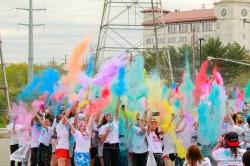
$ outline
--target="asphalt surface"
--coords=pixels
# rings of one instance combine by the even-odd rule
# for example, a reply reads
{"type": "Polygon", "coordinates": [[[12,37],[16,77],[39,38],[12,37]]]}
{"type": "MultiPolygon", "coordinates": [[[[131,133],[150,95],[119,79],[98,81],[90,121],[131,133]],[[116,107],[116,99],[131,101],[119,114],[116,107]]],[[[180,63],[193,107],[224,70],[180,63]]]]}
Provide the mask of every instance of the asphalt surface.
{"type": "Polygon", "coordinates": [[[0,166],[8,166],[10,165],[9,158],[10,151],[9,148],[9,139],[5,138],[0,138],[0,166]]]}

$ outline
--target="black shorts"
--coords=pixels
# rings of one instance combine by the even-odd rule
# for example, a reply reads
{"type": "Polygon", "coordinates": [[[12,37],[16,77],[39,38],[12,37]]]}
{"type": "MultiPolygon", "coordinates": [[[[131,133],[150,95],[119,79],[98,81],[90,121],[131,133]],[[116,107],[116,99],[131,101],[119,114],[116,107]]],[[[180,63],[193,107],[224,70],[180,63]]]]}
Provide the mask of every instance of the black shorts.
{"type": "Polygon", "coordinates": [[[172,160],[170,161],[175,161],[177,157],[176,153],[171,153],[162,157],[164,158],[162,159],[172,160]]]}
{"type": "Polygon", "coordinates": [[[169,158],[171,161],[175,161],[176,157],[177,157],[175,153],[171,153],[170,155],[169,153],[169,158]]]}
{"type": "Polygon", "coordinates": [[[96,158],[96,157],[98,154],[98,147],[91,147],[90,150],[90,158],[91,160],[96,158]]]}

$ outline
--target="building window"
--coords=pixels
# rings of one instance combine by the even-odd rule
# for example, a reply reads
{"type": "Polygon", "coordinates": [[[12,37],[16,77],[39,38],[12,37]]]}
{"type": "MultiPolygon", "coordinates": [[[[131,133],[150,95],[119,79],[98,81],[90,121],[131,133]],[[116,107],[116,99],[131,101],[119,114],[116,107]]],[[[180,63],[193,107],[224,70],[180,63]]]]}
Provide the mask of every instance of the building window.
{"type": "Polygon", "coordinates": [[[196,23],[192,23],[191,26],[191,31],[195,30],[193,31],[198,32],[200,31],[200,23],[198,22],[194,22],[196,23]]]}
{"type": "Polygon", "coordinates": [[[184,24],[186,23],[182,24],[179,24],[179,31],[180,33],[184,33],[188,32],[188,24],[184,24]]]}
{"type": "Polygon", "coordinates": [[[210,21],[208,22],[202,22],[202,31],[211,31],[212,29],[212,22],[210,21]]]}
{"type": "Polygon", "coordinates": [[[176,42],[176,37],[169,37],[168,39],[168,43],[176,43],[177,41],[176,42]]]}
{"type": "Polygon", "coordinates": [[[182,43],[186,43],[187,41],[187,36],[180,36],[179,38],[179,42],[182,43]]]}
{"type": "Polygon", "coordinates": [[[171,24],[169,25],[168,26],[168,33],[177,33],[178,32],[178,28],[177,24],[171,24]]]}

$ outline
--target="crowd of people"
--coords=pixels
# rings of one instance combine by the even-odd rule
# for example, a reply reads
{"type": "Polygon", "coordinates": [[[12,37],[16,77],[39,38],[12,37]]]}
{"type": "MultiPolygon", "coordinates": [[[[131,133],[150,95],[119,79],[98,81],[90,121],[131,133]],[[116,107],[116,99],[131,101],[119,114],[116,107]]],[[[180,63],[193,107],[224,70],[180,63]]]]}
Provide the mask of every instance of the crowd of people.
{"type": "MultiPolygon", "coordinates": [[[[11,153],[26,153],[24,158],[19,161],[17,165],[27,165],[29,161],[31,166],[68,166],[72,165],[81,166],[95,165],[106,166],[131,165],[136,166],[147,166],[151,165],[164,166],[184,165],[195,166],[207,166],[216,164],[220,166],[232,165],[239,166],[241,165],[250,166],[250,150],[250,116],[248,116],[249,106],[246,104],[242,111],[232,114],[227,114],[223,120],[221,135],[216,145],[202,145],[198,143],[197,135],[193,134],[192,135],[185,133],[193,130],[187,128],[183,112],[181,110],[178,115],[172,115],[171,123],[175,123],[176,127],[175,131],[178,137],[183,141],[187,151],[185,158],[181,158],[176,152],[176,147],[169,132],[163,133],[158,125],[158,121],[159,113],[156,112],[152,113],[148,107],[142,116],[137,112],[135,124],[129,124],[126,117],[126,106],[121,104],[121,100],[118,97],[114,115],[110,112],[87,116],[84,111],[77,109],[80,102],[76,101],[67,111],[62,105],[61,112],[58,116],[53,117],[49,110],[42,106],[39,111],[35,114],[30,125],[19,129],[11,119],[8,127],[10,134],[11,146],[10,144],[11,153]],[[124,141],[124,135],[119,134],[119,116],[121,113],[125,115],[125,121],[128,134],[127,140],[124,141]],[[125,155],[121,156],[122,151],[121,146],[125,142],[125,155]],[[26,146],[29,141],[31,142],[29,150],[25,151],[26,146]],[[214,146],[212,149],[208,148],[214,146]]],[[[196,121],[193,125],[194,134],[199,125],[196,121]]],[[[15,166],[15,161],[11,160],[11,166],[15,166]]]]}
{"type": "Polygon", "coordinates": [[[123,52],[111,58],[101,65],[98,71],[95,71],[93,57],[91,53],[87,65],[83,66],[83,53],[87,48],[89,40],[84,40],[76,46],[62,75],[55,69],[49,68],[37,73],[34,77],[21,91],[9,111],[9,123],[7,127],[10,134],[11,166],[17,165],[46,166],[140,166],[208,166],[212,165],[225,166],[250,166],[250,114],[249,109],[250,105],[250,80],[244,88],[237,85],[234,89],[226,88],[223,80],[216,66],[209,66],[209,61],[204,61],[194,79],[192,80],[187,59],[185,70],[182,74],[179,83],[171,83],[162,79],[157,71],[146,72],[144,66],[144,57],[140,54],[134,56],[127,52],[123,52]]]}

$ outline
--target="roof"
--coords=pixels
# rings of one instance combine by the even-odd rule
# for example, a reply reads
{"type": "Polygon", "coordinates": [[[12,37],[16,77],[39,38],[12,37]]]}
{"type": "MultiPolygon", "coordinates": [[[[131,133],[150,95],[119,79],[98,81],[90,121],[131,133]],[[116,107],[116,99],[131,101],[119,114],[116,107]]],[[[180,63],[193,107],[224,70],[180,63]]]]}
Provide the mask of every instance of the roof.
{"type": "Polygon", "coordinates": [[[152,8],[149,8],[142,11],[140,12],[144,13],[148,13],[153,12],[153,8],[154,10],[154,12],[159,12],[168,13],[171,11],[166,10],[156,7],[152,8]]]}
{"type": "MultiPolygon", "coordinates": [[[[200,10],[196,10],[184,11],[171,12],[164,14],[164,23],[174,23],[187,22],[200,21],[215,20],[217,19],[214,14],[214,10],[212,9],[204,9],[200,10]]],[[[154,22],[153,19],[151,20],[147,20],[149,21],[143,22],[143,24],[141,25],[148,26],[153,25],[154,22]]],[[[156,23],[158,23],[162,22],[162,18],[161,17],[156,19],[156,23]]]]}

